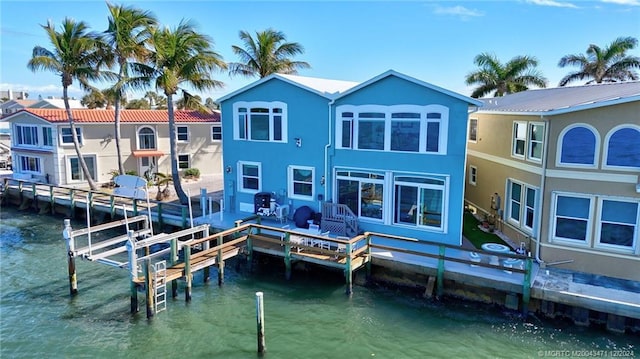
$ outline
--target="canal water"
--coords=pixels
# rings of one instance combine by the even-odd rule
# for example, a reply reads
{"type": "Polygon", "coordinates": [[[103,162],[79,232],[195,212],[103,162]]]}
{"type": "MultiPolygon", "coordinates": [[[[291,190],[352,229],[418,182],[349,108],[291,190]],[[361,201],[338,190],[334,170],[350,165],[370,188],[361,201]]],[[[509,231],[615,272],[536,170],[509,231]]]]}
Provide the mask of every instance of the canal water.
{"type": "MultiPolygon", "coordinates": [[[[186,304],[182,287],[178,299],[169,298],[166,311],[159,313],[151,320],[145,319],[144,294],[140,292],[141,310],[136,316],[129,313],[129,284],[126,270],[77,260],[79,294],[73,298],[69,296],[65,247],[62,237],[63,218],[22,212],[7,207],[0,209],[0,267],[1,271],[0,326],[0,358],[257,358],[255,292],[264,291],[266,358],[526,358],[582,356],[601,357],[617,356],[640,357],[640,336],[609,333],[602,329],[577,327],[568,321],[547,321],[532,317],[524,320],[516,313],[475,303],[446,299],[440,302],[426,300],[393,290],[355,286],[352,297],[345,296],[343,280],[339,273],[294,271],[294,279],[285,281],[282,267],[262,266],[252,273],[230,263],[226,269],[225,284],[218,288],[214,270],[211,283],[203,284],[201,274],[195,276],[192,301],[186,304]]],[[[74,223],[74,229],[85,227],[82,223],[74,223]]]]}

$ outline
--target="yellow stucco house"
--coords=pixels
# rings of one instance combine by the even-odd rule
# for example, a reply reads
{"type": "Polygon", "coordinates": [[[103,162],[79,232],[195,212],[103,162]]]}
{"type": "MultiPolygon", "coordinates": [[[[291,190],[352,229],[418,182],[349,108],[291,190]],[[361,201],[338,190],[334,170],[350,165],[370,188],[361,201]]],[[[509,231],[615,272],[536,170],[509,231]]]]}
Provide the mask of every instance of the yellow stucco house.
{"type": "MultiPolygon", "coordinates": [[[[45,109],[27,108],[1,119],[10,124],[12,136],[11,146],[14,177],[60,185],[77,185],[85,182],[74,147],[71,129],[64,109],[45,109]]],[[[171,173],[168,116],[167,110],[121,110],[121,152],[125,169],[139,174],[159,172],[171,173]]],[[[221,173],[221,130],[219,113],[204,114],[196,111],[175,110],[179,169],[196,168],[204,175],[221,173]]],[[[116,146],[114,138],[114,111],[98,109],[72,109],[82,155],[85,159],[94,179],[98,182],[109,182],[112,177],[111,172],[118,168],[116,146]]]]}
{"type": "Polygon", "coordinates": [[[640,274],[640,81],[531,90],[493,99],[484,99],[484,106],[470,116],[466,170],[465,201],[467,206],[497,223],[497,228],[518,244],[523,243],[542,265],[638,281],[640,274]]]}

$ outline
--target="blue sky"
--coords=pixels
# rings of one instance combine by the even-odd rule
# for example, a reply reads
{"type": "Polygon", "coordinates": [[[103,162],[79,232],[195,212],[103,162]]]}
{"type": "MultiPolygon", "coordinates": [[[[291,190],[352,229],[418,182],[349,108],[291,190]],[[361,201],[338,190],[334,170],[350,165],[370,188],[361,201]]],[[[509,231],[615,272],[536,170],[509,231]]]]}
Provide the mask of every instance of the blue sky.
{"type": "MultiPolygon", "coordinates": [[[[518,55],[535,56],[539,62],[538,68],[549,81],[549,87],[555,87],[561,78],[575,68],[558,68],[557,63],[563,55],[583,53],[591,43],[604,47],[620,35],[640,38],[640,0],[601,0],[587,1],[565,0],[457,1],[293,1],[135,1],[119,2],[113,3],[133,5],[153,12],[163,26],[175,27],[182,19],[190,19],[198,25],[198,30],[214,39],[216,49],[228,63],[238,60],[231,50],[231,45],[241,45],[237,32],[244,30],[254,33],[270,27],[285,32],[287,40],[304,45],[305,53],[296,59],[311,63],[311,69],[301,71],[299,75],[361,82],[391,69],[465,95],[470,95],[471,89],[464,82],[465,75],[476,69],[472,59],[481,52],[495,53],[503,63],[518,55]]],[[[52,48],[40,25],[52,20],[57,27],[65,17],[87,22],[94,31],[103,31],[107,26],[108,10],[104,1],[23,1],[1,0],[0,8],[0,90],[28,91],[30,98],[62,95],[59,76],[45,72],[32,73],[26,67],[34,45],[52,48]]],[[[224,88],[200,93],[201,97],[215,99],[253,82],[255,78],[230,77],[225,73],[216,73],[214,77],[226,83],[224,88]]],[[[84,94],[76,87],[71,89],[70,95],[80,98],[84,94]]],[[[640,57],[640,49],[636,48],[630,54],[640,57]]],[[[138,98],[141,94],[131,94],[129,98],[138,98]]],[[[104,89],[108,84],[96,84],[104,89]]]]}

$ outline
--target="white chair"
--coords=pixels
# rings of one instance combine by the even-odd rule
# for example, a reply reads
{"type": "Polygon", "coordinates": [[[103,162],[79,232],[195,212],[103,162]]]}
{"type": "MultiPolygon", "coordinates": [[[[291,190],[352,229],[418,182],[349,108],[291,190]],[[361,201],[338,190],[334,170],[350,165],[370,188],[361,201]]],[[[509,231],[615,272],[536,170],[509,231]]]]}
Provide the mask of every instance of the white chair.
{"type": "Polygon", "coordinates": [[[275,212],[276,219],[280,222],[283,223],[287,220],[289,206],[277,206],[275,212]]]}

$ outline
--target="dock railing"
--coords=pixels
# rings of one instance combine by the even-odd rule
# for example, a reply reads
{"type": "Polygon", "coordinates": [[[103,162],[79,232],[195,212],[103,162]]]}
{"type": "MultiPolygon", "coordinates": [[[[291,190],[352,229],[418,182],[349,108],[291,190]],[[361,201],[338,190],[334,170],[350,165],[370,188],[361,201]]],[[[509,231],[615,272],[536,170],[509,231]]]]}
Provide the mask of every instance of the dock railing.
{"type": "Polygon", "coordinates": [[[123,210],[127,211],[128,215],[135,216],[151,211],[151,218],[161,225],[170,224],[185,228],[189,226],[189,210],[187,205],[158,201],[149,199],[149,207],[146,200],[122,196],[106,192],[43,183],[20,179],[4,178],[3,185],[5,198],[13,191],[19,198],[22,208],[28,205],[26,200],[33,200],[32,206],[37,210],[43,211],[50,210],[53,215],[55,211],[55,205],[62,205],[68,207],[72,218],[75,214],[75,209],[79,206],[84,209],[87,204],[93,210],[109,213],[113,218],[116,214],[124,215],[123,210]],[[50,208],[40,208],[40,202],[46,203],[50,208]]]}

